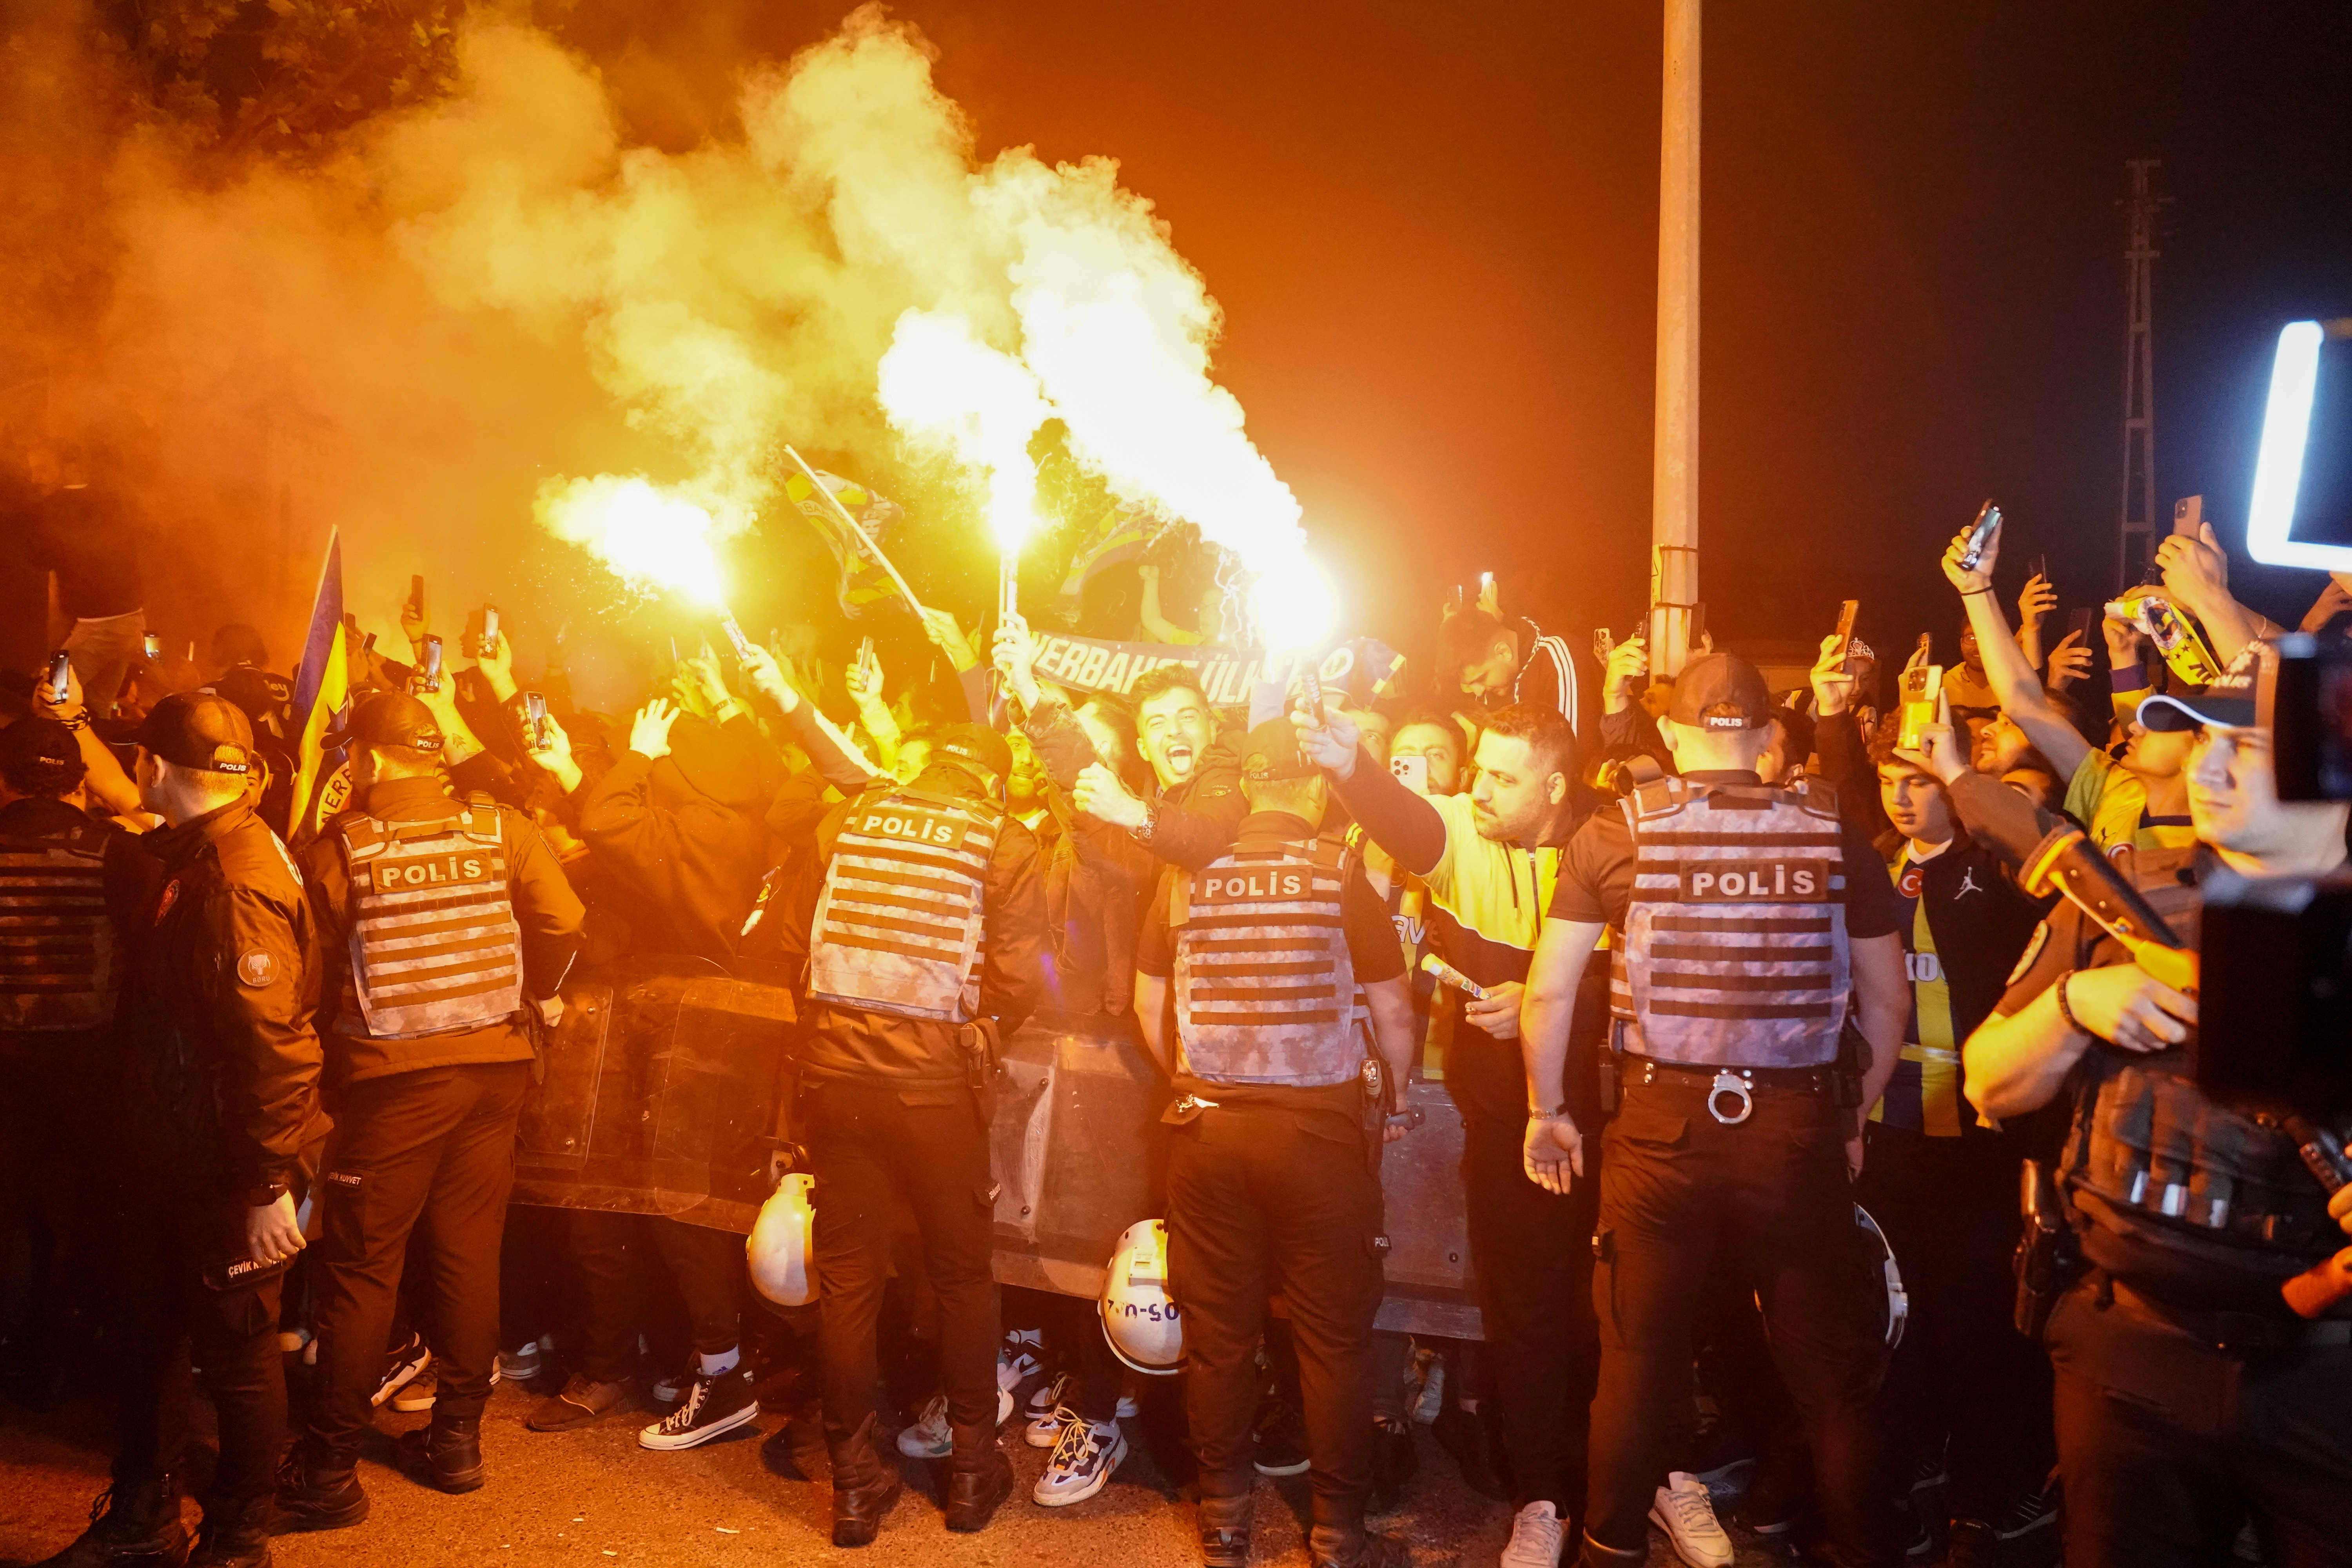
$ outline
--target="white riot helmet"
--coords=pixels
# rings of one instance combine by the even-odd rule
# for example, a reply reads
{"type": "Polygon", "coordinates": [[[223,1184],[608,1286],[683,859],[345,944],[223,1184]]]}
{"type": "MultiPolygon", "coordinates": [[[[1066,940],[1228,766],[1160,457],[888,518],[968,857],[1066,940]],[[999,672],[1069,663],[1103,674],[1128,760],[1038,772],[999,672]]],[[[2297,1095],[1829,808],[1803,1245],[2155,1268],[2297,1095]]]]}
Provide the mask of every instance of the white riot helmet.
{"type": "Polygon", "coordinates": [[[1907,1318],[1908,1305],[1907,1294],[1893,1249],[1875,1220],[1857,1203],[1853,1206],[1855,1223],[1867,1239],[1867,1250],[1881,1263],[1885,1294],[1885,1342],[1890,1351],[1900,1345],[1907,1318]]]}
{"type": "Polygon", "coordinates": [[[746,1245],[750,1274],[761,1296],[776,1305],[789,1307],[805,1306],[816,1300],[817,1287],[813,1260],[814,1176],[805,1173],[788,1173],[761,1209],[746,1245]]]}
{"type": "Polygon", "coordinates": [[[1134,1371],[1151,1375],[1172,1375],[1181,1370],[1184,1344],[1179,1306],[1167,1291],[1167,1231],[1161,1220],[1139,1221],[1122,1233],[1108,1268],[1099,1305],[1106,1339],[1118,1359],[1134,1371]]]}

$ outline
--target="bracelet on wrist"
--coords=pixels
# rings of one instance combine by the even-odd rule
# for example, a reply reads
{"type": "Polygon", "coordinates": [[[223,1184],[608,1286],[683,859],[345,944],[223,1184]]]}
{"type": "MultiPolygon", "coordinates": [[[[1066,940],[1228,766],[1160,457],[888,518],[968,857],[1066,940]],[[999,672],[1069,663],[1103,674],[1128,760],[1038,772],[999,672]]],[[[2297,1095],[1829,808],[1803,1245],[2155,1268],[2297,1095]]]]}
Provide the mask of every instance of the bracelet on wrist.
{"type": "Polygon", "coordinates": [[[1990,594],[1994,590],[1990,585],[1971,590],[1963,590],[1960,595],[1963,598],[1990,594]]]}
{"type": "Polygon", "coordinates": [[[2053,987],[2057,1010],[2067,1027],[2074,1032],[2086,1035],[2090,1033],[2077,1019],[2071,1008],[2067,993],[2068,984],[2079,971],[2070,969],[2060,975],[2053,987]]]}

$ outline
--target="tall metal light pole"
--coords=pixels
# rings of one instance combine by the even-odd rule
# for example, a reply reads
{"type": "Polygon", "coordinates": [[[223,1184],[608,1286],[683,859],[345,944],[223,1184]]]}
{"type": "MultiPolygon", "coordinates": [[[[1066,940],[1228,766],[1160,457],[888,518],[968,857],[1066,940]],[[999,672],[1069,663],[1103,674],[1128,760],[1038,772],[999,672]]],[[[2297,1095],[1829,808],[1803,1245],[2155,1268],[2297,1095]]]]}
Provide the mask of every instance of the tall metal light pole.
{"type": "Polygon", "coordinates": [[[1700,252],[1701,0],[1664,0],[1654,458],[1651,664],[1654,674],[1676,675],[1689,654],[1692,611],[1698,600],[1699,279],[1700,252]]]}
{"type": "Polygon", "coordinates": [[[2124,204],[2126,219],[2127,318],[2123,426],[2123,473],[2118,542],[2118,590],[2139,583],[2152,555],[2156,522],[2155,441],[2152,369],[2152,263],[2158,254],[2153,244],[2158,210],[2168,200],[2153,194],[2150,175],[2159,163],[2154,159],[2134,159],[2126,162],[2130,190],[2124,204]]]}

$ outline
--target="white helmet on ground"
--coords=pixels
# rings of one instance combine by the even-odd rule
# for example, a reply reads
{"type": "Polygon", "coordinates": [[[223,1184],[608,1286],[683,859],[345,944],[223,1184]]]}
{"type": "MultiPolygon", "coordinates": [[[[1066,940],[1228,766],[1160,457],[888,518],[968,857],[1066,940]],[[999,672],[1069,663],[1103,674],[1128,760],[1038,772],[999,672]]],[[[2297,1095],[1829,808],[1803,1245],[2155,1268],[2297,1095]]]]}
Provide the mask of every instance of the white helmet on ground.
{"type": "Polygon", "coordinates": [[[1154,1375],[1171,1375],[1181,1370],[1184,1344],[1179,1306],[1167,1290],[1167,1231],[1161,1220],[1139,1221],[1123,1232],[1108,1268],[1100,1308],[1106,1339],[1119,1360],[1136,1372],[1154,1375]]]}
{"type": "Polygon", "coordinates": [[[1908,1305],[1907,1294],[1893,1249],[1877,1223],[1859,1204],[1853,1205],[1855,1223],[1868,1239],[1868,1249],[1881,1262],[1885,1293],[1885,1340],[1890,1351],[1900,1344],[1907,1318],[1908,1305]]]}
{"type": "Polygon", "coordinates": [[[817,1287],[813,1260],[814,1176],[805,1173],[787,1173],[761,1208],[746,1244],[750,1272],[756,1288],[767,1300],[784,1307],[805,1306],[816,1300],[817,1287]]]}

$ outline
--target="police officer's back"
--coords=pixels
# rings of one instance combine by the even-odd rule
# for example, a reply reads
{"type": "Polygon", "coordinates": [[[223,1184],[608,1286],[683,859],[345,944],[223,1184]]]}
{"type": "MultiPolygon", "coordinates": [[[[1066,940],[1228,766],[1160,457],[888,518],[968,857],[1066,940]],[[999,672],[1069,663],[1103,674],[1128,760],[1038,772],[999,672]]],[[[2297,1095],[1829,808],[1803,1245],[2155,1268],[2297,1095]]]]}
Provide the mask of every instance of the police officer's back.
{"type": "Polygon", "coordinates": [[[1002,805],[1011,754],[1003,736],[967,723],[941,729],[926,769],[908,785],[883,779],[828,814],[817,834],[825,869],[810,924],[809,1021],[797,1050],[803,1083],[803,1118],[818,1191],[814,1243],[822,1295],[824,1426],[833,1460],[835,1544],[866,1545],[898,1492],[897,1464],[875,1454],[876,1325],[888,1268],[888,1215],[895,1194],[912,1203],[941,1318],[940,1367],[952,1436],[946,1522],[959,1531],[982,1529],[1012,1488],[1011,1469],[995,1446],[999,1301],[991,1271],[994,1199],[989,1156],[989,1096],[997,1036],[1018,1027],[1042,996],[1046,927],[1035,839],[1002,805]]]}
{"type": "Polygon", "coordinates": [[[189,1420],[186,1356],[192,1344],[217,1412],[220,1457],[205,1505],[203,1562],[257,1562],[266,1549],[274,1469],[283,1439],[284,1394],[276,1332],[282,1271],[302,1247],[295,1205],[327,1126],[319,1100],[320,1047],[311,1022],[320,984],[313,923],[292,860],[251,808],[254,736],[244,713],[224,700],[202,693],[166,697],[142,723],[137,775],[144,803],[170,824],[138,841],[156,863],[152,889],[133,909],[120,1016],[131,1057],[122,1148],[124,1251],[142,1262],[123,1274],[122,1436],[108,1510],[56,1563],[90,1564],[147,1551],[167,1558],[184,1540],[176,1505],[189,1420]]]}
{"type": "MultiPolygon", "coordinates": [[[[1558,1082],[1578,980],[1601,931],[1613,927],[1612,1015],[1622,1099],[1602,1161],[1593,1293],[1603,1352],[1592,1417],[1584,1561],[1596,1568],[1645,1560],[1646,1516],[1666,1468],[1665,1438],[1687,1390],[1692,1311],[1719,1247],[1734,1247],[1758,1282],[1777,1364],[1804,1415],[1836,1561],[1857,1565],[1899,1561],[1869,1410],[1884,1363],[1885,1298],[1856,1229],[1848,1164],[1860,1162],[1860,1112],[1879,1098],[1896,1061],[1909,999],[1892,889],[1872,847],[1821,786],[1769,787],[1754,770],[1772,734],[1762,677],[1737,656],[1713,653],[1685,667],[1667,717],[1683,777],[1643,786],[1616,811],[1597,812],[1570,844],[1537,955],[1522,1022],[1532,1082],[1558,1082]],[[1866,1074],[1838,1066],[1851,1007],[1871,1056],[1866,1074]]],[[[1532,1105],[1525,1154],[1530,1178],[1559,1191],[1581,1176],[1583,1134],[1563,1106],[1532,1105]]]]}
{"type": "MultiPolygon", "coordinates": [[[[2058,1449],[2068,1568],[2158,1568],[2226,1561],[2241,1521],[2250,1514],[2269,1561],[2287,1568],[2352,1561],[2352,1302],[2339,1301],[2309,1322],[2289,1310],[2281,1285],[2341,1249],[2352,1226],[2352,1198],[2330,1202],[2284,1131],[2203,1094],[2189,1071],[2200,1004],[2154,978],[2070,902],[2056,906],[1997,1009],[1963,1047],[1967,1094],[1990,1114],[2006,1119],[2070,1100],[2074,1118],[2058,1165],[2057,1213],[2081,1255],[2035,1305],[2055,1371],[2058,1449]]],[[[2220,858],[2245,877],[2323,876],[2345,863],[2345,805],[2278,802],[2261,701],[2273,655],[2256,643],[2201,694],[2147,699],[2139,719],[2151,731],[2197,729],[2185,775],[2200,848],[2141,851],[2126,861],[2144,897],[2185,944],[2197,943],[2205,881],[2220,858]]],[[[1953,788],[1962,807],[1998,783],[1962,777],[1953,788]]],[[[2283,952],[2276,984],[2286,990],[2302,982],[2283,952]]]]}
{"type": "Polygon", "coordinates": [[[411,1227],[422,1220],[431,1239],[438,1395],[430,1430],[408,1435],[399,1454],[404,1468],[444,1490],[467,1490],[482,1484],[478,1433],[497,1352],[498,1260],[513,1167],[516,1122],[528,1085],[541,1000],[553,997],[578,944],[583,908],[529,816],[483,797],[451,798],[439,763],[443,739],[430,709],[404,693],[365,698],[328,745],[347,747],[360,805],[336,816],[303,854],[311,902],[330,947],[326,1067],[338,1131],[321,1183],[318,1387],[280,1504],[298,1529],[356,1524],[369,1507],[352,1471],[380,1372],[411,1227]]]}
{"type": "Polygon", "coordinates": [[[1373,1460],[1370,1342],[1381,1292],[1381,1197],[1375,1162],[1391,1088],[1368,1102],[1365,1053],[1353,1010],[1360,984],[1371,1009],[1379,1082],[1400,1086],[1411,1068],[1415,1037],[1401,951],[1382,907],[1344,844],[1318,837],[1328,789],[1286,719],[1253,730],[1244,744],[1243,786],[1251,806],[1233,847],[1197,871],[1169,873],[1139,943],[1136,1008],[1149,1044],[1174,1075],[1178,1096],[1168,1190],[1171,1290],[1184,1316],[1190,1429],[1201,1467],[1202,1548],[1212,1568],[1247,1563],[1252,1522],[1252,1429],[1261,1384],[1254,1364],[1270,1292],[1288,1300],[1306,1395],[1314,1514],[1309,1549],[1318,1568],[1395,1562],[1396,1542],[1367,1536],[1362,1521],[1373,1460]],[[1164,1017],[1172,989],[1175,1026],[1172,1056],[1164,1017]]]}

